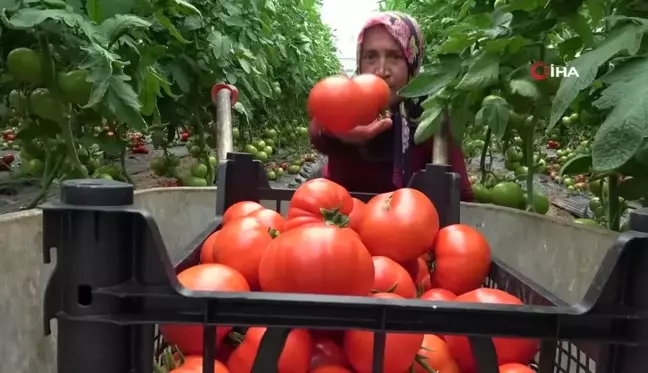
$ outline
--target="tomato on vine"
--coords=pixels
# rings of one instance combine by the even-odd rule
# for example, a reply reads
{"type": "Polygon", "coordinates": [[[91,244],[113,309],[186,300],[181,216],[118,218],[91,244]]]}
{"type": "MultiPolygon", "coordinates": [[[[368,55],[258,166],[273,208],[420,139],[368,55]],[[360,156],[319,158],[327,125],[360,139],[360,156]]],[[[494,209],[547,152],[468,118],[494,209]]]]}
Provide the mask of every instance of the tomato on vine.
{"type": "Polygon", "coordinates": [[[44,82],[42,58],[42,53],[28,48],[21,47],[12,50],[7,56],[6,63],[8,72],[14,76],[19,81],[29,83],[36,86],[41,86],[44,82]]]}
{"type": "Polygon", "coordinates": [[[92,89],[92,83],[87,81],[89,74],[88,70],[81,69],[79,70],[75,70],[65,73],[59,72],[57,78],[57,83],[60,91],[65,99],[70,102],[81,105],[84,105],[88,103],[92,89]]]}

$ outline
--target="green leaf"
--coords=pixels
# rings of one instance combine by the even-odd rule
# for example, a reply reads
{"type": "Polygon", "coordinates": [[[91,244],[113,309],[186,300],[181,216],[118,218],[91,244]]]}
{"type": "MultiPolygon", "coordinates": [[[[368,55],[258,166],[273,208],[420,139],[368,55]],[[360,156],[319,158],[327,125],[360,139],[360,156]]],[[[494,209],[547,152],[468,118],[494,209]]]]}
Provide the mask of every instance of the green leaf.
{"type": "Polygon", "coordinates": [[[416,145],[423,143],[433,137],[439,130],[441,126],[443,115],[443,111],[445,107],[443,103],[437,100],[434,106],[428,105],[431,107],[425,110],[419,122],[414,135],[414,141],[416,145]]]}
{"type": "Polygon", "coordinates": [[[476,90],[485,88],[496,83],[499,78],[500,63],[498,55],[487,53],[482,53],[471,65],[461,81],[456,88],[459,90],[476,90]]]}
{"type": "Polygon", "coordinates": [[[70,27],[79,27],[86,35],[92,41],[98,34],[97,30],[93,24],[85,20],[82,15],[65,10],[57,9],[49,9],[23,8],[11,16],[11,18],[7,18],[6,13],[6,9],[0,9],[0,16],[3,22],[8,28],[22,30],[28,30],[37,26],[46,21],[51,20],[61,22],[70,27]]]}
{"type": "Polygon", "coordinates": [[[89,18],[93,21],[100,24],[103,19],[103,15],[102,8],[101,4],[99,0],[87,0],[86,3],[86,11],[88,15],[89,18]]]}
{"type": "Polygon", "coordinates": [[[526,79],[514,79],[509,82],[511,92],[520,96],[530,98],[534,100],[538,100],[541,96],[541,93],[537,87],[534,83],[526,79]]]}
{"type": "Polygon", "coordinates": [[[572,29],[577,33],[586,44],[590,45],[594,44],[592,29],[586,18],[582,14],[578,13],[575,13],[568,18],[567,22],[572,29]]]}
{"type": "Polygon", "coordinates": [[[588,8],[590,16],[592,20],[595,25],[605,17],[606,11],[606,6],[605,2],[598,0],[586,0],[587,10],[588,8]]]}
{"type": "Polygon", "coordinates": [[[181,43],[186,44],[190,44],[191,42],[183,37],[168,17],[164,14],[162,10],[157,10],[154,15],[157,22],[169,31],[169,32],[175,39],[181,43]]]}
{"type": "Polygon", "coordinates": [[[580,77],[567,77],[563,79],[554,99],[549,124],[547,130],[551,130],[562,116],[567,108],[571,105],[572,101],[577,97],[580,91],[590,86],[597,76],[599,67],[617,54],[624,51],[631,55],[636,54],[640,46],[642,33],[644,32],[644,26],[631,23],[628,23],[613,30],[602,44],[594,50],[584,53],[574,60],[569,66],[574,66],[580,77]]]}
{"type": "Polygon", "coordinates": [[[186,15],[193,15],[198,16],[202,18],[202,15],[200,11],[194,6],[188,2],[184,0],[171,0],[172,4],[173,2],[173,7],[180,13],[186,15]]]}
{"type": "Polygon", "coordinates": [[[142,107],[138,99],[138,96],[130,84],[126,83],[131,79],[126,75],[113,75],[110,79],[105,98],[105,105],[115,116],[119,120],[132,126],[135,130],[140,131],[144,130],[147,126],[141,115],[141,111],[142,107]]]}
{"type": "Polygon", "coordinates": [[[245,72],[245,73],[249,74],[251,71],[251,67],[248,61],[242,58],[239,58],[238,60],[241,67],[245,72]]]}
{"type": "Polygon", "coordinates": [[[139,100],[142,106],[141,110],[142,114],[148,116],[152,115],[157,108],[157,97],[161,96],[160,93],[161,86],[160,86],[158,78],[148,67],[140,86],[139,100]]]}
{"type": "Polygon", "coordinates": [[[403,88],[399,92],[399,96],[406,98],[413,98],[431,95],[435,94],[454,80],[458,72],[458,69],[455,74],[451,74],[443,72],[425,72],[421,73],[415,77],[403,88]]]}
{"type": "Polygon", "coordinates": [[[212,52],[213,56],[218,59],[226,57],[231,53],[232,43],[230,39],[225,35],[216,30],[212,30],[210,34],[207,39],[212,52]]]}
{"type": "Polygon", "coordinates": [[[604,80],[611,85],[602,92],[600,98],[592,104],[600,110],[611,110],[597,132],[592,145],[593,166],[595,171],[602,172],[613,170],[620,167],[632,158],[641,148],[645,137],[648,132],[648,60],[643,58],[632,60],[619,66],[609,74],[605,76],[604,80]]]}
{"type": "Polygon", "coordinates": [[[592,163],[592,156],[588,154],[582,154],[576,156],[565,163],[561,168],[559,173],[561,177],[565,175],[573,175],[589,173],[591,171],[592,163]]]}
{"type": "Polygon", "coordinates": [[[490,127],[494,136],[499,140],[502,140],[506,132],[510,114],[510,109],[504,101],[491,101],[480,109],[476,115],[475,118],[476,123],[480,125],[486,125],[490,127]]]}
{"type": "Polygon", "coordinates": [[[220,17],[221,19],[226,25],[234,27],[245,27],[247,24],[244,18],[243,18],[239,16],[230,16],[222,14],[220,17]]]}
{"type": "Polygon", "coordinates": [[[121,36],[131,31],[139,29],[146,29],[152,26],[152,22],[134,15],[123,14],[119,14],[105,20],[99,27],[100,31],[105,35],[111,45],[115,43],[121,36]]]}

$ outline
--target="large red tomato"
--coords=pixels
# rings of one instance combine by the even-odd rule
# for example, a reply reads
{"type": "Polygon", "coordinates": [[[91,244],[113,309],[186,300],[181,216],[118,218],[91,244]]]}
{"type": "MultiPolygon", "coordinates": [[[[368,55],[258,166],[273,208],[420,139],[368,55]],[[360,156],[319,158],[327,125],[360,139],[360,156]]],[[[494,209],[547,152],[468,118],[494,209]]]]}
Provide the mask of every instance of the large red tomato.
{"type": "Polygon", "coordinates": [[[528,366],[517,363],[508,363],[510,364],[505,364],[500,366],[499,369],[499,373],[536,373],[535,371],[528,366]]]}
{"type": "Polygon", "coordinates": [[[213,263],[214,259],[213,258],[213,249],[214,241],[219,231],[216,231],[209,236],[204,242],[201,248],[200,259],[201,264],[209,263],[213,263]]]}
{"type": "Polygon", "coordinates": [[[334,365],[348,367],[348,361],[341,347],[330,339],[317,339],[314,344],[314,349],[311,361],[311,370],[321,366],[334,365]]]}
{"type": "MultiPolygon", "coordinates": [[[[168,373],[203,373],[203,360],[202,356],[188,356],[184,358],[184,364],[177,368],[168,373]]],[[[229,373],[229,371],[224,364],[217,360],[214,360],[214,373],[229,373]]]]}
{"type": "Polygon", "coordinates": [[[223,226],[235,219],[246,216],[255,211],[265,209],[262,205],[256,202],[250,201],[242,201],[232,205],[224,212],[222,220],[222,224],[223,226]]]}
{"type": "Polygon", "coordinates": [[[374,110],[375,104],[368,100],[363,95],[359,85],[354,82],[351,78],[344,76],[333,76],[320,80],[310,91],[307,104],[309,115],[319,127],[333,133],[342,134],[347,132],[359,125],[369,124],[363,123],[363,119],[369,116],[374,110]]]}
{"type": "Polygon", "coordinates": [[[447,301],[454,300],[457,296],[453,293],[447,290],[443,289],[435,288],[437,289],[431,289],[422,294],[419,298],[423,300],[442,301],[447,301]]]}
{"type": "MultiPolygon", "coordinates": [[[[178,274],[178,281],[187,289],[199,291],[219,291],[242,292],[250,291],[250,288],[242,274],[231,268],[221,264],[209,263],[211,264],[201,264],[187,269],[178,274]]],[[[187,355],[202,355],[203,349],[203,327],[198,325],[161,325],[160,328],[164,339],[171,345],[177,345],[178,349],[187,355]]],[[[216,330],[216,341],[218,344],[231,329],[231,327],[219,326],[216,330]]]]}
{"type": "Polygon", "coordinates": [[[260,210],[256,210],[248,215],[248,217],[252,217],[256,219],[265,225],[280,232],[283,231],[285,223],[285,219],[277,212],[273,210],[264,208],[260,210]]]}
{"type": "Polygon", "coordinates": [[[364,215],[364,211],[366,204],[358,199],[353,198],[353,208],[349,216],[349,227],[357,231],[361,223],[362,219],[364,215]]]}
{"type": "Polygon", "coordinates": [[[374,268],[375,272],[373,290],[383,293],[393,293],[405,298],[415,298],[417,294],[417,290],[415,285],[410,276],[404,268],[393,260],[387,257],[381,256],[375,256],[373,259],[374,268]]]}
{"type": "MultiPolygon", "coordinates": [[[[423,342],[423,334],[397,333],[388,333],[386,337],[385,348],[383,360],[384,372],[389,373],[406,372],[412,364],[423,342]]],[[[358,373],[372,373],[373,349],[373,332],[369,331],[355,330],[350,330],[345,333],[344,348],[346,354],[353,369],[358,373]]],[[[396,294],[387,293],[377,293],[372,297],[387,299],[404,299],[396,294]]]]}
{"type": "Polygon", "coordinates": [[[481,233],[472,227],[460,223],[442,228],[438,233],[432,250],[434,263],[431,275],[431,286],[449,290],[456,294],[462,294],[481,287],[490,270],[491,258],[491,251],[487,241],[481,233]]]}
{"type": "MultiPolygon", "coordinates": [[[[309,371],[313,347],[313,342],[311,337],[307,330],[303,329],[295,329],[290,331],[285,343],[284,348],[278,362],[277,373],[305,373],[309,371]]],[[[254,363],[261,341],[266,329],[262,327],[254,327],[247,330],[244,340],[232,353],[227,363],[227,366],[231,373],[250,373],[254,363]]]]}
{"type": "Polygon", "coordinates": [[[374,105],[372,112],[367,113],[366,117],[362,118],[360,124],[368,124],[374,121],[380,112],[388,107],[391,94],[389,86],[382,78],[372,74],[360,74],[352,78],[353,82],[355,82],[368,102],[374,105]]]}
{"type": "Polygon", "coordinates": [[[293,229],[279,235],[267,249],[259,265],[259,276],[261,287],[264,291],[277,292],[367,296],[370,292],[374,281],[374,270],[372,258],[354,231],[348,228],[341,228],[319,224],[312,224],[293,229]]]}
{"type": "Polygon", "coordinates": [[[439,217],[436,209],[431,201],[420,191],[410,188],[403,188],[394,192],[377,195],[368,202],[365,211],[365,216],[358,231],[361,238],[370,252],[374,256],[386,256],[400,263],[416,259],[431,249],[439,228],[439,217]]]}
{"type": "Polygon", "coordinates": [[[429,269],[426,261],[423,256],[421,256],[415,260],[411,260],[404,263],[400,263],[407,271],[410,275],[415,283],[419,283],[423,281],[426,275],[429,275],[429,269]]]}
{"type": "Polygon", "coordinates": [[[317,178],[308,181],[299,186],[295,191],[288,207],[286,223],[284,227],[284,232],[303,225],[315,223],[324,223],[338,225],[348,224],[348,218],[352,211],[354,206],[353,199],[347,190],[340,185],[327,179],[321,178],[317,178]]]}
{"type": "Polygon", "coordinates": [[[226,265],[240,272],[246,279],[252,290],[259,290],[259,263],[263,255],[270,244],[273,240],[273,236],[269,232],[268,227],[255,218],[249,216],[236,219],[230,222],[220,230],[218,235],[213,242],[213,256],[214,262],[226,265]]]}
{"type": "MultiPolygon", "coordinates": [[[[435,335],[428,334],[424,336],[423,342],[419,354],[425,363],[436,372],[451,373],[462,373],[450,352],[444,340],[435,335]]],[[[414,365],[414,373],[427,373],[428,371],[418,363],[414,365]]]]}
{"type": "MultiPolygon", "coordinates": [[[[510,363],[519,363],[526,364],[530,363],[539,349],[539,345],[537,340],[512,338],[502,338],[498,337],[493,339],[499,365],[510,363]]],[[[461,295],[453,300],[455,302],[468,302],[501,304],[520,305],[524,305],[518,298],[503,291],[496,289],[481,288],[461,295]]],[[[471,351],[468,339],[464,336],[452,335],[446,335],[445,338],[447,345],[463,373],[476,373],[476,366],[471,351]]]]}
{"type": "Polygon", "coordinates": [[[325,365],[327,366],[322,366],[315,369],[310,372],[311,373],[354,373],[354,372],[343,366],[335,365],[325,365]]]}

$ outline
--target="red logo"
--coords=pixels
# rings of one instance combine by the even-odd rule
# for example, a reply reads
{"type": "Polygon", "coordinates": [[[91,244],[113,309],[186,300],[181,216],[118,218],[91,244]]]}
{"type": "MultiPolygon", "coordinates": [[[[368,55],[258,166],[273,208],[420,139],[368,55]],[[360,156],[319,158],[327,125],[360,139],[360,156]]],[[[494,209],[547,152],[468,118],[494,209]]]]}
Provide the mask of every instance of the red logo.
{"type": "Polygon", "coordinates": [[[530,73],[533,79],[538,80],[543,80],[547,78],[549,76],[550,72],[550,68],[546,64],[541,61],[537,61],[530,66],[530,73]]]}

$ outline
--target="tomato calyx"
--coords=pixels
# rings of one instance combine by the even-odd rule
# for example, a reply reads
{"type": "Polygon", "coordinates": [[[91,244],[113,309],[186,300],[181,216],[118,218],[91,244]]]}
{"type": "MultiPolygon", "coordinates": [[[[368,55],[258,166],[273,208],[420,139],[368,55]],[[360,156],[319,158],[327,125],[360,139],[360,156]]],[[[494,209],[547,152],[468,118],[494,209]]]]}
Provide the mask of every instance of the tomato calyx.
{"type": "Polygon", "coordinates": [[[280,234],[280,233],[277,229],[273,228],[269,228],[268,231],[269,234],[272,238],[273,239],[277,238],[280,234]]]}
{"type": "Polygon", "coordinates": [[[398,286],[398,282],[395,283],[395,284],[385,291],[379,290],[380,289],[375,289],[371,290],[372,295],[373,294],[384,293],[394,293],[398,286]]]}
{"type": "Polygon", "coordinates": [[[183,365],[185,361],[184,356],[180,350],[173,346],[168,346],[170,347],[165,348],[158,361],[154,361],[153,367],[154,369],[154,373],[165,373],[170,372],[179,367],[183,365]]]}
{"type": "Polygon", "coordinates": [[[345,228],[349,226],[350,220],[349,216],[341,213],[340,212],[341,207],[330,209],[320,208],[320,212],[323,218],[326,225],[333,225],[337,226],[341,228],[345,228]]]}
{"type": "MultiPolygon", "coordinates": [[[[424,355],[417,354],[415,358],[415,364],[419,364],[423,369],[429,373],[439,373],[431,367],[426,361],[428,357],[422,356],[424,355]]],[[[427,351],[432,351],[432,350],[425,347],[420,347],[423,349],[427,351]]]]}

